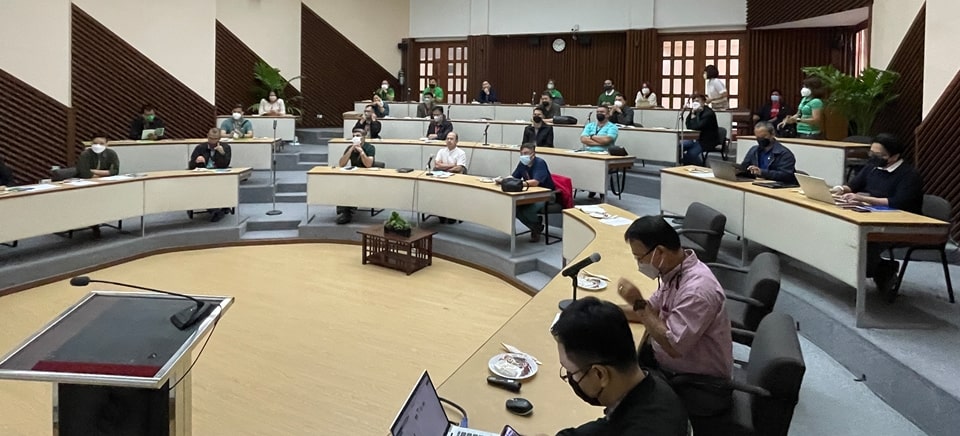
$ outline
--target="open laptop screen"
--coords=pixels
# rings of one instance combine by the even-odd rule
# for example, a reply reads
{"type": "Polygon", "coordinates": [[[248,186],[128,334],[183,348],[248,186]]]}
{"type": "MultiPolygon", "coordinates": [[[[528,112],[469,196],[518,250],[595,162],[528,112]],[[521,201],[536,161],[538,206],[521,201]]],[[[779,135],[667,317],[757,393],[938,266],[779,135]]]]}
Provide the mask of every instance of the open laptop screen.
{"type": "Polygon", "coordinates": [[[435,388],[427,372],[425,370],[391,426],[391,435],[396,436],[431,436],[446,435],[449,425],[446,414],[441,404],[435,388]]]}

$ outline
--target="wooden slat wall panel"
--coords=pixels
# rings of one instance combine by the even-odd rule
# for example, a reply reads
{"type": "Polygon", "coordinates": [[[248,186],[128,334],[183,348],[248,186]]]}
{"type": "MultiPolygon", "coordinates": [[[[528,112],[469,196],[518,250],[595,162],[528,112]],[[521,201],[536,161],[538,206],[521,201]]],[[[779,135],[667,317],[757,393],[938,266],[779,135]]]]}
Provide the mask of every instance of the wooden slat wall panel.
{"type": "Polygon", "coordinates": [[[923,177],[926,193],[940,196],[950,201],[952,208],[953,238],[960,239],[960,226],[956,225],[960,219],[960,172],[957,168],[957,164],[960,160],[960,138],[956,133],[956,120],[960,118],[960,106],[955,102],[960,101],[960,73],[958,73],[916,130],[916,143],[915,150],[918,167],[923,177]]]}
{"type": "Polygon", "coordinates": [[[900,95],[898,99],[884,109],[878,116],[873,127],[874,133],[887,132],[897,135],[906,146],[905,158],[912,161],[914,157],[915,131],[920,124],[922,119],[924,50],[925,44],[925,4],[919,12],[886,69],[898,72],[902,75],[894,87],[894,92],[900,95]]]}
{"type": "MultiPolygon", "coordinates": [[[[493,80],[491,77],[491,48],[494,37],[489,35],[480,35],[478,36],[470,36],[467,40],[468,66],[467,83],[470,90],[468,97],[473,98],[483,80],[493,80]]],[[[499,78],[496,82],[492,82],[492,85],[497,92],[501,101],[511,101],[504,98],[501,84],[499,78]]],[[[415,62],[413,72],[418,74],[417,65],[415,62]]],[[[415,51],[413,57],[418,58],[418,51],[415,51]]],[[[530,102],[530,97],[526,96],[526,101],[530,102]]],[[[417,76],[415,73],[413,76],[415,81],[417,76]]]]}
{"type": "Polygon", "coordinates": [[[661,76],[661,66],[662,52],[658,31],[654,29],[645,29],[643,30],[629,30],[626,34],[626,49],[625,74],[626,78],[620,89],[625,95],[627,102],[632,103],[643,82],[647,82],[658,93],[661,76]]]}
{"type": "Polygon", "coordinates": [[[0,154],[14,171],[18,184],[33,183],[48,176],[51,165],[67,165],[66,151],[68,140],[68,108],[55,99],[32,87],[3,70],[0,70],[0,154]]]}
{"type": "MultiPolygon", "coordinates": [[[[374,90],[378,88],[384,79],[388,79],[396,90],[401,89],[393,73],[390,73],[306,5],[301,3],[301,72],[303,76],[301,90],[304,97],[302,104],[304,110],[302,127],[342,126],[343,119],[342,113],[352,109],[354,101],[370,99],[374,90]],[[323,119],[317,119],[317,114],[323,114],[323,119]]],[[[362,26],[362,19],[358,19],[358,24],[362,26]]]]}
{"type": "MultiPolygon", "coordinates": [[[[256,53],[245,44],[225,26],[218,21],[216,25],[216,67],[215,102],[217,114],[231,114],[234,104],[241,103],[246,107],[259,102],[254,91],[257,83],[253,77],[254,64],[262,60],[256,53]]],[[[299,95],[299,91],[293,85],[288,85],[283,94],[288,98],[299,95]]]]}
{"type": "Polygon", "coordinates": [[[88,140],[97,131],[113,139],[127,138],[130,123],[139,113],[140,108],[145,102],[156,105],[158,115],[165,121],[166,131],[165,136],[169,138],[192,138],[204,136],[209,128],[215,126],[215,113],[213,105],[127,43],[74,4],[72,16],[72,96],[76,117],[77,148],[81,148],[80,141],[88,140]]]}
{"type": "Polygon", "coordinates": [[[801,20],[855,9],[863,7],[872,6],[874,0],[806,0],[799,2],[792,0],[747,0],[747,28],[754,28],[801,20]]]}

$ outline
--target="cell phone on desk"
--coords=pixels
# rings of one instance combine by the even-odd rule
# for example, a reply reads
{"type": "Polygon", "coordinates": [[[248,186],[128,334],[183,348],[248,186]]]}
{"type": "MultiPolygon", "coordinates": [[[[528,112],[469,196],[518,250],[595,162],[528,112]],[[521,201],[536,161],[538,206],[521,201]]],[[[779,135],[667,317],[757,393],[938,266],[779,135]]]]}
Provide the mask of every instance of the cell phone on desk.
{"type": "Polygon", "coordinates": [[[509,425],[505,425],[503,429],[500,434],[500,436],[522,436],[518,432],[509,425]]]}

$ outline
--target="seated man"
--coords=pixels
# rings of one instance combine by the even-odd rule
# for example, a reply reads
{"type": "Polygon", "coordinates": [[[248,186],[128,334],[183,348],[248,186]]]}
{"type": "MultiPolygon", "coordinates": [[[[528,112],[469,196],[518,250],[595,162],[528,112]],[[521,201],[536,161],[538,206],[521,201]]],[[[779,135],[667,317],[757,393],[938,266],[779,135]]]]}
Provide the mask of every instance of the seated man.
{"type": "MultiPolygon", "coordinates": [[[[923,195],[923,187],[921,175],[901,158],[904,148],[894,135],[883,133],[875,137],[870,148],[870,159],[860,172],[846,185],[833,187],[831,191],[835,194],[843,194],[843,200],[860,202],[875,206],[884,206],[918,214],[922,213],[923,195]]],[[[869,241],[867,245],[867,260],[866,277],[873,279],[879,291],[889,299],[893,298],[899,264],[894,260],[881,259],[881,252],[888,245],[869,241]]]]}
{"type": "Polygon", "coordinates": [[[444,111],[442,106],[434,106],[432,110],[432,121],[430,122],[426,133],[426,138],[435,140],[438,139],[442,140],[446,138],[449,133],[453,131],[454,128],[451,122],[445,119],[444,111]]]}
{"type": "Polygon", "coordinates": [[[478,94],[476,101],[482,104],[489,103],[495,103],[499,102],[496,91],[492,89],[492,87],[488,81],[483,81],[481,89],[478,94]]]}
{"type": "Polygon", "coordinates": [[[726,434],[721,427],[723,413],[732,405],[731,390],[725,386],[732,376],[732,348],[731,325],[726,313],[724,291],[708,267],[700,261],[692,250],[683,250],[678,234],[660,215],[637,218],[625,232],[625,240],[629,245],[641,272],[649,278],[658,280],[660,286],[648,301],[644,300],[637,287],[628,280],[621,278],[617,290],[628,304],[622,308],[630,321],[642,323],[649,335],[648,339],[640,348],[638,356],[641,366],[658,369],[665,375],[668,381],[681,374],[706,384],[673,385],[687,409],[695,434],[699,435],[726,434]]]}
{"type": "MultiPolygon", "coordinates": [[[[156,114],[156,110],[153,105],[148,103],[141,106],[141,114],[131,122],[128,138],[132,140],[138,140],[142,139],[142,134],[144,130],[154,130],[160,128],[164,128],[164,122],[156,114]]],[[[151,133],[146,139],[153,140],[161,139],[163,137],[151,133]]]]}
{"type": "Polygon", "coordinates": [[[537,107],[533,109],[532,124],[525,127],[521,144],[531,143],[543,147],[553,147],[553,126],[545,123],[543,108],[537,107]]]}
{"type": "Polygon", "coordinates": [[[634,108],[628,105],[621,93],[616,93],[614,104],[610,111],[610,121],[615,124],[627,126],[634,126],[634,108]]]}
{"type": "Polygon", "coordinates": [[[543,118],[547,121],[552,121],[556,117],[561,115],[561,106],[554,99],[551,91],[544,91],[541,96],[541,101],[539,105],[543,112],[543,118]]]}
{"type": "Polygon", "coordinates": [[[244,107],[239,103],[235,105],[232,111],[232,119],[224,120],[220,127],[220,137],[227,138],[231,137],[235,139],[240,138],[252,138],[254,135],[252,124],[249,120],[244,119],[243,114],[244,107]]]}
{"type": "Polygon", "coordinates": [[[741,168],[749,176],[772,180],[792,185],[797,183],[795,175],[795,166],[796,160],[792,152],[778,141],[775,136],[775,129],[772,123],[766,122],[760,122],[755,125],[754,131],[758,145],[752,147],[746,155],[741,168]]]}
{"type": "Polygon", "coordinates": [[[556,436],[632,435],[687,436],[687,415],[678,397],[664,380],[640,367],[635,360],[633,334],[622,311],[613,303],[602,301],[592,296],[576,300],[562,312],[550,330],[557,342],[562,379],[567,382],[578,397],[590,405],[606,407],[604,417],[577,427],[561,430],[556,436]]]}
{"type": "MultiPolygon", "coordinates": [[[[532,144],[522,144],[520,150],[520,161],[510,178],[520,179],[524,181],[524,185],[530,187],[541,187],[551,190],[556,189],[546,162],[535,154],[536,146],[532,144]]],[[[540,221],[538,214],[545,206],[545,201],[531,204],[517,206],[516,213],[517,217],[524,225],[530,229],[530,242],[539,242],[540,235],[544,228],[540,221]]],[[[499,184],[504,180],[498,177],[495,181],[499,184]]]]}
{"type": "Polygon", "coordinates": [[[383,80],[380,88],[375,91],[374,94],[379,97],[383,100],[390,101],[395,101],[395,90],[392,88],[387,80],[383,80]]]}
{"type": "Polygon", "coordinates": [[[431,76],[428,80],[428,86],[422,91],[423,95],[428,93],[433,96],[433,99],[437,102],[442,104],[444,97],[444,93],[443,88],[439,86],[436,78],[431,76]]]}
{"type": "Polygon", "coordinates": [[[433,109],[436,105],[436,101],[431,93],[425,91],[422,96],[422,101],[418,104],[417,109],[417,118],[425,118],[431,115],[433,109]]]}
{"type": "Polygon", "coordinates": [[[618,129],[616,125],[609,120],[609,110],[607,106],[598,106],[596,110],[596,121],[588,123],[584,128],[581,134],[580,140],[586,150],[593,151],[607,151],[608,147],[615,145],[618,134],[618,129]]]}
{"type": "Polygon", "coordinates": [[[704,149],[713,150],[722,140],[719,135],[719,128],[715,112],[705,104],[706,98],[705,94],[693,95],[693,101],[690,107],[690,112],[687,117],[685,123],[687,129],[699,131],[699,140],[685,140],[681,142],[683,151],[682,164],[687,165],[696,165],[703,166],[704,164],[701,154],[704,149]]]}
{"type": "Polygon", "coordinates": [[[353,130],[361,129],[365,131],[365,136],[366,136],[372,139],[380,139],[380,134],[382,125],[374,112],[374,105],[366,105],[360,119],[353,127],[353,130]]]}
{"type": "Polygon", "coordinates": [[[100,134],[94,136],[91,146],[87,147],[79,156],[76,165],[77,177],[85,179],[111,176],[119,174],[119,158],[117,152],[107,147],[107,140],[105,136],[100,134]]]}
{"type": "MultiPolygon", "coordinates": [[[[362,129],[354,129],[351,144],[348,145],[338,162],[338,166],[345,168],[348,167],[355,167],[370,168],[374,165],[375,147],[364,140],[365,131],[362,129]]],[[[353,212],[357,209],[356,207],[342,206],[337,206],[336,211],[338,215],[336,222],[338,224],[346,224],[352,221],[353,212]]]]}
{"type": "MultiPolygon", "coordinates": [[[[447,134],[445,141],[446,147],[437,151],[433,169],[439,171],[444,171],[454,173],[464,173],[467,168],[467,157],[465,152],[461,149],[457,147],[458,139],[458,135],[455,131],[447,134]]],[[[456,224],[457,220],[439,216],[439,223],[456,224]]]]}
{"type": "MultiPolygon", "coordinates": [[[[208,131],[207,142],[196,146],[192,153],[187,167],[192,170],[197,168],[220,169],[225,169],[230,167],[231,159],[231,149],[229,144],[220,142],[221,136],[221,131],[216,128],[213,128],[208,131]]],[[[220,220],[229,212],[229,208],[222,208],[218,209],[207,209],[211,216],[210,221],[215,222],[220,220]]]]}

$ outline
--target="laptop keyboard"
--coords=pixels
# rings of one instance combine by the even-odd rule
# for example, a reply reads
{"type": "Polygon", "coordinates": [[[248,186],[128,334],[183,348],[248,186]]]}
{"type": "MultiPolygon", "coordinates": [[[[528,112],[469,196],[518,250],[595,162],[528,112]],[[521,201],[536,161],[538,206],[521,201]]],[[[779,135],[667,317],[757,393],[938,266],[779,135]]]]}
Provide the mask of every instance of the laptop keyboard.
{"type": "Polygon", "coordinates": [[[456,434],[456,436],[486,436],[485,434],[461,429],[456,434]]]}

